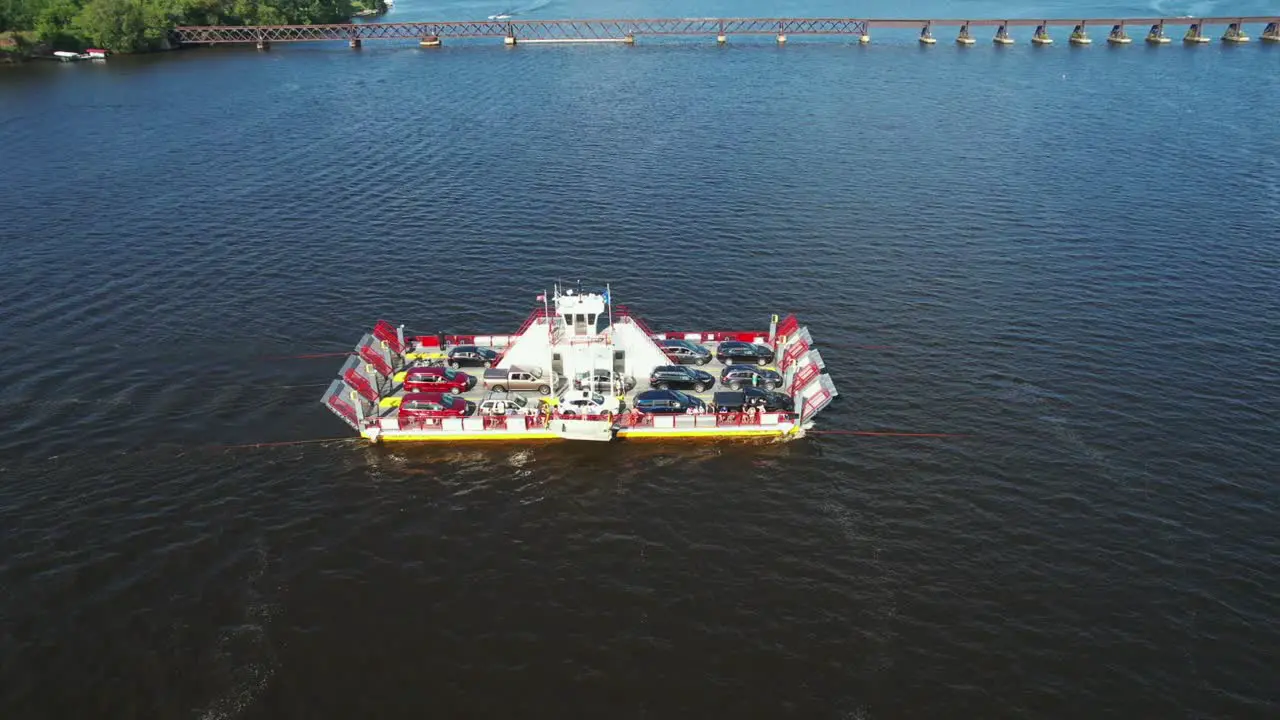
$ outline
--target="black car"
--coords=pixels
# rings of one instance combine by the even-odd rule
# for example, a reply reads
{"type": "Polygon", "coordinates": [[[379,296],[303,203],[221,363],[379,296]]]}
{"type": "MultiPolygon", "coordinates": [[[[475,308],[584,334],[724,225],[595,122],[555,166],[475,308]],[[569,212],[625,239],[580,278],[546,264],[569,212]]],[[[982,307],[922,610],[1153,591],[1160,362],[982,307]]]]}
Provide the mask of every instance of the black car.
{"type": "Polygon", "coordinates": [[[717,347],[715,356],[717,360],[727,365],[738,363],[754,363],[760,365],[766,365],[772,362],[774,358],[774,351],[766,345],[737,341],[726,341],[720,343],[717,347]]]}
{"type": "Polygon", "coordinates": [[[651,390],[637,394],[634,399],[633,408],[639,412],[657,414],[686,413],[690,408],[699,409],[706,409],[706,404],[700,399],[676,390],[651,390]]]}
{"type": "Polygon", "coordinates": [[[739,391],[729,392],[717,392],[713,399],[717,412],[740,412],[754,407],[766,412],[794,412],[794,402],[792,397],[785,394],[769,390],[748,387],[739,391]]]}
{"type": "Polygon", "coordinates": [[[704,371],[679,365],[656,367],[652,372],[649,379],[649,384],[654,388],[664,390],[669,388],[692,389],[696,392],[701,392],[715,385],[715,377],[704,371]]]}
{"type": "Polygon", "coordinates": [[[719,381],[722,386],[737,389],[747,387],[760,387],[772,390],[782,385],[784,381],[780,373],[771,369],[748,365],[728,365],[721,371],[719,381]]]}
{"type": "Polygon", "coordinates": [[[447,355],[449,367],[458,368],[464,366],[491,368],[499,353],[489,348],[470,345],[463,345],[452,348],[447,355]]]}
{"type": "Polygon", "coordinates": [[[686,340],[667,339],[657,341],[658,346],[672,361],[682,364],[689,364],[704,365],[711,361],[712,355],[709,349],[702,345],[686,340]]]}

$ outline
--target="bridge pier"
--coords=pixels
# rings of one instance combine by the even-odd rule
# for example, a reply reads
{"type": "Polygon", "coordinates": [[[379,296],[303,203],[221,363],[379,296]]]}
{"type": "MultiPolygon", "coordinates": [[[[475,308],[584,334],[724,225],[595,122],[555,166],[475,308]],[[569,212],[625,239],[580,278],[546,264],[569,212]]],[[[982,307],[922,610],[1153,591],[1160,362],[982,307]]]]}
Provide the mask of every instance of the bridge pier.
{"type": "Polygon", "coordinates": [[[1122,21],[1120,24],[1114,25],[1108,37],[1108,43],[1115,44],[1128,44],[1132,41],[1125,32],[1125,25],[1122,21]]]}
{"type": "Polygon", "coordinates": [[[1261,40],[1264,42],[1280,42],[1280,23],[1272,22],[1267,24],[1261,36],[1261,40]]]}
{"type": "Polygon", "coordinates": [[[864,24],[862,32],[859,37],[859,44],[869,44],[871,41],[871,37],[869,33],[870,25],[870,21],[864,24]]]}
{"type": "Polygon", "coordinates": [[[361,39],[357,38],[350,38],[349,41],[349,47],[352,49],[360,49],[362,46],[361,39]]]}
{"type": "Polygon", "coordinates": [[[1230,23],[1222,38],[1222,42],[1233,43],[1247,43],[1251,39],[1241,29],[1240,22],[1230,23]]]}
{"type": "Polygon", "coordinates": [[[776,36],[776,40],[779,45],[784,45],[787,41],[787,37],[784,33],[780,33],[776,36]]]}
{"type": "Polygon", "coordinates": [[[256,49],[260,51],[265,51],[270,49],[270,43],[265,40],[259,39],[256,43],[256,49]]]}
{"type": "Polygon", "coordinates": [[[1153,25],[1146,37],[1146,42],[1153,44],[1166,44],[1172,41],[1164,34],[1164,24],[1161,22],[1153,25]]]}
{"type": "Polygon", "coordinates": [[[1037,26],[1032,39],[1032,43],[1036,45],[1049,45],[1053,43],[1053,41],[1048,32],[1047,27],[1047,23],[1043,23],[1037,26]]]}
{"type": "Polygon", "coordinates": [[[1209,38],[1202,35],[1201,23],[1193,23],[1187,31],[1183,39],[1186,44],[1204,44],[1209,42],[1209,38]]]}
{"type": "Polygon", "coordinates": [[[971,46],[975,44],[975,39],[970,35],[969,22],[966,21],[960,29],[956,40],[957,44],[964,46],[971,46]]]}
{"type": "Polygon", "coordinates": [[[1069,43],[1073,45],[1089,45],[1093,41],[1088,37],[1084,22],[1075,26],[1069,38],[1069,43]]]}
{"type": "Polygon", "coordinates": [[[993,39],[993,43],[1000,45],[1012,45],[1016,41],[1008,34],[1007,23],[1002,23],[998,28],[996,33],[993,39]]]}
{"type": "Polygon", "coordinates": [[[918,40],[921,45],[931,45],[936,44],[936,40],[933,36],[931,30],[931,22],[926,22],[922,27],[918,40]]]}
{"type": "Polygon", "coordinates": [[[517,40],[515,36],[511,34],[507,34],[503,39],[504,45],[509,46],[513,46],[517,45],[517,40]]]}
{"type": "Polygon", "coordinates": [[[437,35],[428,35],[422,37],[419,41],[419,47],[428,48],[440,47],[442,43],[440,39],[437,35]]]}
{"type": "Polygon", "coordinates": [[[717,35],[716,39],[717,43],[722,45],[727,43],[727,36],[722,32],[717,35]]]}

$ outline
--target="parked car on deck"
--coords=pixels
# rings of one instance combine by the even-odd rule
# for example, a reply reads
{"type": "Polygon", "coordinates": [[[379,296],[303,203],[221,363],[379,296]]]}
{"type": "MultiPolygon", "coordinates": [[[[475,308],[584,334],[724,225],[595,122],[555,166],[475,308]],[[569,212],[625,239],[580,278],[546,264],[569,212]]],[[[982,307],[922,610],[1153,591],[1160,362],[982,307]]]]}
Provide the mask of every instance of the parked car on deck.
{"type": "Polygon", "coordinates": [[[604,395],[588,390],[571,390],[566,392],[559,402],[559,412],[564,415],[602,415],[606,413],[617,414],[620,410],[621,404],[617,397],[612,395],[604,395]]]}
{"type": "Polygon", "coordinates": [[[636,394],[633,404],[634,409],[642,413],[663,414],[687,413],[691,407],[696,410],[706,410],[706,403],[700,399],[677,390],[651,390],[636,394]]]}
{"type": "Polygon", "coordinates": [[[738,363],[752,363],[760,365],[766,365],[774,361],[774,350],[765,345],[739,341],[724,341],[717,346],[715,356],[717,360],[727,365],[738,363]]]}
{"type": "Polygon", "coordinates": [[[766,412],[794,412],[794,402],[791,396],[775,391],[747,387],[737,391],[717,392],[713,397],[713,403],[717,412],[739,412],[752,408],[757,408],[766,412]]]}
{"type": "Polygon", "coordinates": [[[749,365],[728,365],[720,372],[719,382],[723,386],[735,389],[746,387],[760,387],[771,389],[781,386],[784,380],[780,372],[772,369],[749,365]]]}
{"type": "Polygon", "coordinates": [[[560,379],[553,373],[545,375],[542,368],[513,366],[508,368],[496,368],[485,370],[484,375],[484,384],[487,388],[498,391],[530,391],[534,390],[543,395],[549,395],[560,384],[560,379]]]}
{"type": "Polygon", "coordinates": [[[687,340],[666,339],[657,341],[659,348],[674,362],[681,364],[689,364],[704,365],[712,360],[712,352],[704,346],[687,340]]]}
{"type": "Polygon", "coordinates": [[[628,392],[635,388],[636,380],[632,377],[606,369],[599,369],[591,371],[578,373],[574,379],[573,385],[575,389],[588,389],[603,393],[613,394],[619,392],[628,392]]]}
{"type": "Polygon", "coordinates": [[[498,391],[489,391],[477,405],[477,414],[486,415],[520,415],[533,413],[533,409],[528,399],[523,395],[498,391]]]}
{"type": "Polygon", "coordinates": [[[670,388],[685,389],[691,389],[697,392],[701,392],[715,385],[715,377],[705,371],[680,365],[658,366],[650,373],[649,384],[656,389],[666,389],[670,388]]]}
{"type": "Polygon", "coordinates": [[[477,379],[467,373],[444,367],[413,367],[406,371],[403,381],[405,392],[448,392],[463,393],[475,386],[477,379]]]}
{"type": "Polygon", "coordinates": [[[490,368],[498,357],[498,353],[490,348],[471,345],[461,345],[450,349],[447,355],[447,361],[450,367],[457,368],[465,366],[490,368]]]}
{"type": "Polygon", "coordinates": [[[400,402],[398,414],[401,419],[414,418],[434,418],[463,417],[471,414],[475,410],[474,405],[468,402],[460,396],[452,393],[428,392],[405,394],[400,402]]]}

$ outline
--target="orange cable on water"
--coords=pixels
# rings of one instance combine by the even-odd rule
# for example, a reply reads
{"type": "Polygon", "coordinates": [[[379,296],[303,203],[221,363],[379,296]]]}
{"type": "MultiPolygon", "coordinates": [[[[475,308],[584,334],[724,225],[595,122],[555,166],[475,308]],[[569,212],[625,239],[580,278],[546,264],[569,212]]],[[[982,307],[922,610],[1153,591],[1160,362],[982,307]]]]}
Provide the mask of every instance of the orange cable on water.
{"type": "Polygon", "coordinates": [[[287,441],[270,442],[260,443],[251,443],[231,445],[219,445],[207,446],[207,449],[242,449],[276,447],[280,447],[316,443],[324,443],[342,441],[348,442],[362,439],[356,437],[347,436],[340,437],[287,441]]]}
{"type": "Polygon", "coordinates": [[[830,434],[879,437],[903,437],[926,438],[957,438],[972,437],[968,434],[956,433],[923,433],[889,432],[863,431],[845,430],[834,429],[832,430],[810,430],[805,434],[830,434]]]}
{"type": "Polygon", "coordinates": [[[261,359],[265,360],[273,360],[308,359],[344,356],[354,354],[350,351],[343,351],[341,352],[315,353],[311,354],[305,354],[289,356],[268,356],[261,359]]]}

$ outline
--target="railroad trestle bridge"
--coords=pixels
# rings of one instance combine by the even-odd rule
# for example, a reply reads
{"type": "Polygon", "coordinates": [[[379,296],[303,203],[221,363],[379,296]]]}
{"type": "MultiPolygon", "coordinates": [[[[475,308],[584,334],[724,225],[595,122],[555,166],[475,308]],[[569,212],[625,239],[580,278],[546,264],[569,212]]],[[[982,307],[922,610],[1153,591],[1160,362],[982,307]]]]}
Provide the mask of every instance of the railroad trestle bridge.
{"type": "Polygon", "coordinates": [[[918,29],[920,44],[935,44],[934,28],[956,28],[955,42],[961,45],[976,44],[974,27],[993,27],[992,41],[999,46],[1015,43],[1010,28],[1034,28],[1030,41],[1038,46],[1052,44],[1051,27],[1071,28],[1068,42],[1075,45],[1091,44],[1090,29],[1104,28],[1107,43],[1129,44],[1128,27],[1146,29],[1144,40],[1155,45],[1171,42],[1165,27],[1186,28],[1181,40],[1189,45],[1211,42],[1210,27],[1223,27],[1222,42],[1243,43],[1250,41],[1246,26],[1261,25],[1260,39],[1264,42],[1280,42],[1280,16],[1194,17],[1011,19],[870,19],[848,18],[702,18],[539,20],[495,19],[481,21],[260,26],[187,26],[174,28],[175,39],[184,44],[255,44],[261,50],[273,43],[343,41],[357,49],[365,41],[392,40],[417,40],[422,47],[437,47],[446,39],[496,39],[508,45],[531,43],[635,42],[637,37],[713,37],[722,44],[732,36],[773,36],[780,45],[790,36],[847,36],[869,44],[873,28],[918,29]]]}

